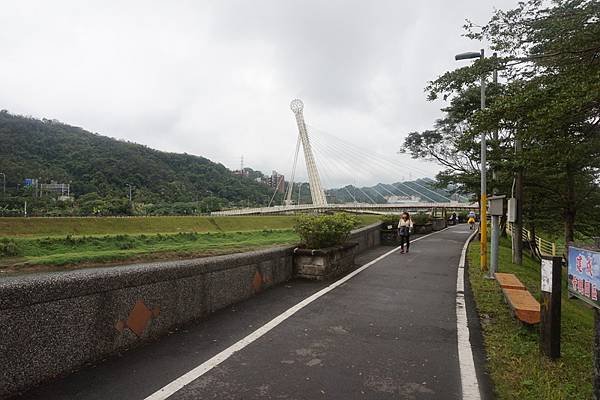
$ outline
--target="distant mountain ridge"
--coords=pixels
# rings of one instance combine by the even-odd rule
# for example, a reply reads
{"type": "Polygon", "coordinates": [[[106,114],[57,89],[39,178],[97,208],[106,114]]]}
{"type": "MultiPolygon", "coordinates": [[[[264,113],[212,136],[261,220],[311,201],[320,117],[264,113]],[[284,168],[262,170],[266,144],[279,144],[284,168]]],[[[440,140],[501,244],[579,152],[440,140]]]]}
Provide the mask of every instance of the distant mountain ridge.
{"type": "Polygon", "coordinates": [[[468,201],[467,196],[454,194],[449,188],[443,189],[435,187],[435,181],[428,178],[424,178],[416,180],[386,184],[380,183],[376,185],[368,187],[358,187],[350,185],[340,188],[327,190],[328,197],[333,201],[341,203],[346,203],[354,201],[368,203],[385,203],[389,200],[395,200],[398,202],[413,201],[432,202],[448,202],[456,200],[464,201],[468,201]]]}
{"type": "Polygon", "coordinates": [[[62,183],[71,183],[72,193],[77,196],[96,192],[100,196],[122,197],[128,192],[130,184],[133,188],[133,199],[138,202],[188,202],[211,196],[221,198],[232,204],[250,202],[263,204],[272,193],[271,189],[252,180],[237,176],[223,165],[199,156],[162,152],[137,143],[126,142],[97,134],[53,120],[18,116],[2,110],[0,114],[0,172],[6,173],[6,184],[9,189],[15,188],[27,178],[39,178],[41,182],[55,181],[62,183]]]}

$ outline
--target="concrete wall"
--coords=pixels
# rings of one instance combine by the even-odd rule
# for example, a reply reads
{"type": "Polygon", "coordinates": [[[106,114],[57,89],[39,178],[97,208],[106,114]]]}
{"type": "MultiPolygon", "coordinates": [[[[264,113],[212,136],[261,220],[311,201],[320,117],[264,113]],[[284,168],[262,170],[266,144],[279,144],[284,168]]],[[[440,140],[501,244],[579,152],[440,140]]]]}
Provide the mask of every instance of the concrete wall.
{"type": "MultiPolygon", "coordinates": [[[[269,287],[291,279],[293,269],[293,245],[252,252],[191,260],[142,264],[5,278],[0,280],[0,398],[16,393],[47,379],[66,373],[86,363],[93,362],[145,340],[157,337],[184,323],[205,317],[212,312],[245,299],[269,287]]],[[[359,243],[358,252],[379,244],[379,223],[353,232],[351,240],[359,243]]]]}
{"type": "Polygon", "coordinates": [[[353,231],[350,237],[349,241],[358,243],[357,254],[369,249],[380,245],[380,233],[381,223],[379,222],[353,231]]]}

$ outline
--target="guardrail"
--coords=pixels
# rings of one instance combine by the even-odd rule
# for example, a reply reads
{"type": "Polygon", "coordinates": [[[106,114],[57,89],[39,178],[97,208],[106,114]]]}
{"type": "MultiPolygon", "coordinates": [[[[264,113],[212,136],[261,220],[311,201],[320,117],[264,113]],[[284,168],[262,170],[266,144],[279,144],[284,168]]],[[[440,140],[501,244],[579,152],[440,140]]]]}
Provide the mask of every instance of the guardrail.
{"type": "MultiPolygon", "coordinates": [[[[535,243],[537,247],[542,255],[552,256],[561,255],[565,253],[565,247],[561,245],[555,243],[542,238],[536,234],[534,239],[532,233],[528,230],[522,227],[522,240],[530,242],[535,239],[535,243]]],[[[506,227],[506,233],[512,237],[512,224],[508,223],[506,227]]]]}

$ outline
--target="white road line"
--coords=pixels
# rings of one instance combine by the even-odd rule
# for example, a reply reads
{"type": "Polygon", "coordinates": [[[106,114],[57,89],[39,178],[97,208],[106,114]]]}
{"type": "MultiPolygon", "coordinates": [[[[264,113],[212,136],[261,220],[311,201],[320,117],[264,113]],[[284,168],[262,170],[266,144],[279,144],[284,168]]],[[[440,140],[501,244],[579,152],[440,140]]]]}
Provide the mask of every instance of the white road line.
{"type": "MultiPolygon", "coordinates": [[[[236,352],[241,350],[270,331],[300,310],[319,298],[343,284],[371,266],[400,249],[400,247],[397,247],[370,262],[366,264],[344,277],[300,302],[276,317],[250,334],[216,355],[202,364],[191,370],[144,399],[145,400],[162,400],[166,399],[226,360],[236,352]]],[[[443,231],[442,230],[411,240],[415,242],[443,231]]]]}
{"type": "Polygon", "coordinates": [[[462,390],[462,398],[465,400],[480,400],[480,391],[474,363],[472,348],[470,342],[470,335],[468,325],[464,292],[464,278],[466,255],[469,243],[477,232],[474,232],[467,240],[462,250],[457,277],[457,287],[456,302],[457,324],[458,350],[462,390]]]}

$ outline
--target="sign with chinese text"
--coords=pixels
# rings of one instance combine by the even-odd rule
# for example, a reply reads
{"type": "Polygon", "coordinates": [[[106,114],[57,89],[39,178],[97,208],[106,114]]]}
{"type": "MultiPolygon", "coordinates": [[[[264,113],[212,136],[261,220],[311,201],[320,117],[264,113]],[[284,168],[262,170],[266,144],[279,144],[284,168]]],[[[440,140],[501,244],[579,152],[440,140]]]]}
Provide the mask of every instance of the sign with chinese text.
{"type": "Polygon", "coordinates": [[[598,292],[600,289],[600,252],[571,246],[569,246],[568,253],[568,268],[569,292],[577,297],[600,309],[600,304],[598,292]]]}
{"type": "Polygon", "coordinates": [[[552,260],[542,259],[541,264],[541,290],[545,292],[552,293],[552,271],[553,265],[552,260]]]}

